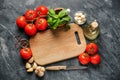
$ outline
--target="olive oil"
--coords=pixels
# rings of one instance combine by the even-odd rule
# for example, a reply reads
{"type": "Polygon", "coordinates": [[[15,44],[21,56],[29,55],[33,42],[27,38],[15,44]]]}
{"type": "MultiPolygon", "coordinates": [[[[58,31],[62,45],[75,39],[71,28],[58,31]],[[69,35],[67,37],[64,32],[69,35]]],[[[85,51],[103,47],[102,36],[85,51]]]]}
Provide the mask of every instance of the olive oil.
{"type": "Polygon", "coordinates": [[[100,32],[100,29],[98,25],[98,22],[96,20],[94,21],[89,25],[86,25],[83,29],[85,37],[90,40],[95,40],[98,36],[100,32]]]}

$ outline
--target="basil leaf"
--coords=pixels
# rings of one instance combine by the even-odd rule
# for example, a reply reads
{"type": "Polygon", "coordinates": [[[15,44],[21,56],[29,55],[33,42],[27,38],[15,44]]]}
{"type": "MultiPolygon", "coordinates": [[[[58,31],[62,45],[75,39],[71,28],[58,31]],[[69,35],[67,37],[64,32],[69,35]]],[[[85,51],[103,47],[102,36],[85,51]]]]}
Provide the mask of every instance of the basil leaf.
{"type": "Polygon", "coordinates": [[[48,20],[47,20],[50,27],[54,25],[57,21],[56,19],[51,19],[53,18],[49,17],[48,20]]]}
{"type": "Polygon", "coordinates": [[[56,23],[51,27],[54,29],[55,29],[59,26],[60,20],[59,18],[56,23]]]}
{"type": "Polygon", "coordinates": [[[66,21],[62,19],[62,21],[61,19],[59,24],[64,24],[66,21]]]}
{"type": "Polygon", "coordinates": [[[52,15],[53,18],[58,19],[59,18],[58,15],[52,15]]]}
{"type": "Polygon", "coordinates": [[[66,14],[67,16],[67,11],[68,10],[65,9],[61,10],[58,14],[59,18],[61,18],[65,16],[66,14]]]}
{"type": "Polygon", "coordinates": [[[65,16],[67,17],[62,18],[60,22],[60,24],[64,24],[66,22],[70,21],[70,17],[69,16],[65,16]]]}
{"type": "Polygon", "coordinates": [[[58,15],[56,15],[54,10],[52,9],[50,9],[48,13],[49,16],[55,18],[55,19],[59,18],[58,15]]]}
{"type": "Polygon", "coordinates": [[[49,9],[48,15],[55,15],[55,11],[53,9],[49,9]]]}
{"type": "Polygon", "coordinates": [[[53,20],[52,22],[54,25],[57,21],[58,20],[53,20]]]}
{"type": "Polygon", "coordinates": [[[70,17],[68,16],[65,17],[61,20],[68,21],[66,22],[70,21],[70,17]]]}
{"type": "Polygon", "coordinates": [[[48,20],[47,20],[49,25],[51,26],[52,24],[52,18],[50,17],[49,16],[48,20]]]}
{"type": "Polygon", "coordinates": [[[56,19],[60,18],[57,16],[59,15],[54,14],[56,15],[49,15],[49,17],[56,19]]]}
{"type": "Polygon", "coordinates": [[[47,21],[49,22],[47,23],[51,23],[52,22],[52,18],[50,16],[47,21]]]}

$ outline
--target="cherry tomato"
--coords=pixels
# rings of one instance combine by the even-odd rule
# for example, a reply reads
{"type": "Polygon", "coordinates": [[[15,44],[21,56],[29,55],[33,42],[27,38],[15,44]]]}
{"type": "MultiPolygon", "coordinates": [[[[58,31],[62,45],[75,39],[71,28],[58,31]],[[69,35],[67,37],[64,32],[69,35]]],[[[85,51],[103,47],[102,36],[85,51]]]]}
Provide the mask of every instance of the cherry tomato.
{"type": "Polygon", "coordinates": [[[84,65],[88,64],[90,61],[90,56],[86,53],[81,53],[78,58],[79,62],[84,65]]]}
{"type": "Polygon", "coordinates": [[[37,30],[34,24],[27,24],[24,29],[25,33],[29,36],[34,36],[36,34],[37,30]]]}
{"type": "Polygon", "coordinates": [[[48,12],[48,8],[45,6],[38,6],[36,9],[37,15],[41,17],[46,17],[48,12]]]}
{"type": "Polygon", "coordinates": [[[16,20],[16,24],[17,24],[19,28],[24,28],[27,24],[26,20],[24,16],[19,16],[16,20]]]}
{"type": "Polygon", "coordinates": [[[95,65],[99,64],[101,60],[101,58],[99,54],[96,54],[90,57],[90,62],[95,65]]]}
{"type": "Polygon", "coordinates": [[[24,48],[20,50],[20,54],[23,59],[28,60],[30,57],[31,59],[32,53],[32,52],[30,48],[24,48]]]}
{"type": "Polygon", "coordinates": [[[43,30],[47,29],[48,25],[48,23],[46,19],[42,18],[38,18],[35,23],[36,28],[39,30],[43,30]]]}
{"type": "Polygon", "coordinates": [[[88,45],[87,43],[86,51],[87,53],[93,55],[97,53],[98,52],[98,48],[97,44],[93,43],[89,43],[88,45]]]}
{"type": "Polygon", "coordinates": [[[37,13],[33,10],[28,10],[25,12],[25,16],[26,20],[33,20],[37,17],[37,13]]]}

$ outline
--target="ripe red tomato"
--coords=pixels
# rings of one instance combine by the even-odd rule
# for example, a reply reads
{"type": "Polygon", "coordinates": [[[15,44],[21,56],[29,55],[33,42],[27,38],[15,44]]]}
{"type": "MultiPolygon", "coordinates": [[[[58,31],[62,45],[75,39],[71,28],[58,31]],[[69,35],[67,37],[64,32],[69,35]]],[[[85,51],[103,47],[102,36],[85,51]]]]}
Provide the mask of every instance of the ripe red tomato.
{"type": "Polygon", "coordinates": [[[48,12],[48,8],[45,6],[38,6],[36,9],[37,15],[41,17],[46,17],[48,12]]]}
{"type": "Polygon", "coordinates": [[[99,64],[101,60],[101,58],[99,54],[96,54],[90,57],[90,62],[95,65],[99,64]]]}
{"type": "Polygon", "coordinates": [[[37,13],[33,10],[28,10],[25,12],[25,16],[26,20],[33,20],[37,17],[37,13]]]}
{"type": "Polygon", "coordinates": [[[34,36],[36,34],[37,30],[34,24],[27,24],[24,29],[25,33],[29,36],[34,36]]]}
{"type": "Polygon", "coordinates": [[[97,53],[98,49],[98,48],[97,44],[93,43],[89,43],[88,45],[87,43],[86,51],[87,53],[93,55],[97,53]]]}
{"type": "Polygon", "coordinates": [[[86,53],[81,53],[78,58],[79,62],[84,65],[88,64],[90,61],[90,56],[86,53]]]}
{"type": "Polygon", "coordinates": [[[19,16],[16,20],[16,24],[17,24],[19,28],[24,28],[27,24],[26,20],[24,16],[19,16]]]}
{"type": "Polygon", "coordinates": [[[46,19],[42,18],[38,18],[35,23],[36,28],[39,30],[43,30],[47,29],[48,25],[48,23],[46,19]]]}
{"type": "Polygon", "coordinates": [[[20,50],[20,54],[23,59],[28,60],[30,57],[31,59],[32,53],[32,52],[30,48],[24,48],[20,50]]]}

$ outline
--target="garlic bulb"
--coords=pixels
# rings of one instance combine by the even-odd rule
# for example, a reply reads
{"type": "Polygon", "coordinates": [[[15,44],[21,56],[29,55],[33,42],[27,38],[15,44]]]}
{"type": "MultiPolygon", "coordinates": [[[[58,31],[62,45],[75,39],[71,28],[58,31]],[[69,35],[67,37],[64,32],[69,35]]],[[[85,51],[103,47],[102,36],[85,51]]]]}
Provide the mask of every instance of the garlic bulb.
{"type": "Polygon", "coordinates": [[[35,73],[40,77],[44,76],[45,68],[40,66],[39,66],[35,69],[35,73]]]}

